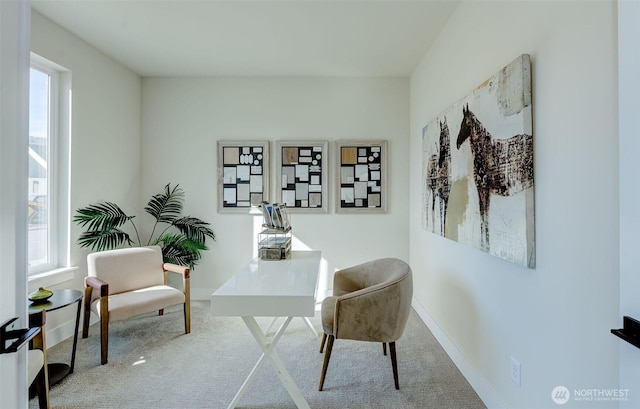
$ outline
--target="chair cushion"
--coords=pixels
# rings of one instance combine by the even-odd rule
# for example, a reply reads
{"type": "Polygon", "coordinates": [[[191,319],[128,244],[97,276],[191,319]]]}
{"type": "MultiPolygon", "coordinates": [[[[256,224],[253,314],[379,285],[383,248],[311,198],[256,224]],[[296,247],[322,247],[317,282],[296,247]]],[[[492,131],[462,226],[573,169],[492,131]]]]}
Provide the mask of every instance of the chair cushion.
{"type": "Polygon", "coordinates": [[[29,385],[33,382],[40,371],[43,367],[44,363],[44,355],[42,350],[38,349],[28,350],[27,360],[28,362],[28,381],[29,385]]]}
{"type": "MultiPolygon", "coordinates": [[[[185,294],[181,291],[175,288],[165,285],[158,285],[147,288],[111,295],[108,297],[109,309],[109,321],[112,322],[126,319],[134,316],[156,311],[169,306],[185,303],[185,294]]],[[[101,299],[96,299],[91,306],[93,311],[100,317],[100,305],[101,299]]]]}
{"type": "Polygon", "coordinates": [[[158,245],[148,247],[135,247],[104,251],[92,253],[87,256],[88,266],[88,275],[96,277],[108,283],[110,295],[128,291],[164,284],[164,276],[162,250],[158,245]]]}

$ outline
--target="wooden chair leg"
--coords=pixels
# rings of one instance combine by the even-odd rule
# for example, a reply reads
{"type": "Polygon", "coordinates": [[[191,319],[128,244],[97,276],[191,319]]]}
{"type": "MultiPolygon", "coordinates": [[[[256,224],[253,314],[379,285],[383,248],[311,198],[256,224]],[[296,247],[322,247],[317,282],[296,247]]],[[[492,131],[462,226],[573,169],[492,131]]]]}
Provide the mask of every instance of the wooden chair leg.
{"type": "Polygon", "coordinates": [[[321,343],[319,351],[321,353],[323,352],[324,346],[326,341],[327,335],[326,333],[323,333],[321,341],[321,343]]]}
{"type": "Polygon", "coordinates": [[[189,275],[187,270],[187,274],[183,275],[183,291],[185,295],[184,313],[185,317],[185,333],[190,333],[190,322],[191,324],[190,313],[191,300],[190,297],[190,280],[189,275]]]}
{"type": "Polygon", "coordinates": [[[50,409],[49,401],[49,397],[48,376],[46,372],[47,365],[45,364],[39,372],[28,389],[29,395],[28,394],[29,399],[38,398],[38,405],[39,409],[50,409]]]}
{"type": "Polygon", "coordinates": [[[334,337],[333,335],[329,335],[325,353],[322,371],[318,391],[322,391],[325,378],[330,358],[334,341],[334,337]]]}
{"type": "Polygon", "coordinates": [[[190,333],[190,304],[189,302],[185,302],[184,307],[184,311],[185,329],[185,333],[188,334],[190,333]]]}
{"type": "Polygon", "coordinates": [[[40,373],[36,378],[34,384],[35,384],[36,392],[38,399],[39,408],[42,409],[48,409],[48,408],[45,395],[44,384],[44,377],[42,373],[40,373]]]}
{"type": "Polygon", "coordinates": [[[39,408],[42,409],[50,409],[49,403],[48,382],[46,370],[46,361],[45,365],[35,379],[34,384],[38,398],[39,408]]]}
{"type": "Polygon", "coordinates": [[[103,365],[108,362],[108,317],[101,317],[101,364],[103,365]]]}
{"type": "Polygon", "coordinates": [[[108,297],[102,297],[100,307],[101,338],[101,364],[105,365],[108,361],[108,349],[109,327],[108,297]]]}
{"type": "Polygon", "coordinates": [[[91,309],[91,300],[92,288],[88,286],[85,290],[84,301],[84,314],[83,321],[82,338],[88,338],[91,309]]]}
{"type": "Polygon", "coordinates": [[[387,354],[386,342],[385,344],[384,342],[382,343],[383,351],[384,356],[388,355],[387,354]]]}
{"type": "Polygon", "coordinates": [[[393,373],[394,377],[395,389],[399,389],[398,371],[397,366],[397,358],[396,353],[395,342],[391,342],[390,344],[389,342],[389,348],[391,357],[393,373]]]}
{"type": "Polygon", "coordinates": [[[87,338],[89,334],[89,326],[90,316],[90,312],[85,309],[83,320],[82,338],[87,338]]]}

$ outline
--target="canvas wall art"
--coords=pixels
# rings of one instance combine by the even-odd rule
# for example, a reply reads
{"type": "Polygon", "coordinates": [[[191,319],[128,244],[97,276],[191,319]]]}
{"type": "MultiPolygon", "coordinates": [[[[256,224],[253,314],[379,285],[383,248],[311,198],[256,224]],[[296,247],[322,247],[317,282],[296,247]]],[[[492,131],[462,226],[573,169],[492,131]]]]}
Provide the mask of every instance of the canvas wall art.
{"type": "Polygon", "coordinates": [[[387,196],[386,191],[387,185],[386,170],[387,141],[336,141],[336,161],[337,165],[336,172],[337,179],[336,184],[336,213],[346,213],[350,212],[363,213],[386,213],[387,196]]]}
{"type": "Polygon", "coordinates": [[[529,55],[522,55],[479,86],[463,99],[423,127],[423,227],[428,231],[462,243],[468,244],[498,257],[529,268],[535,268],[534,206],[534,147],[532,129],[531,66],[529,55]]]}
{"type": "Polygon", "coordinates": [[[328,143],[324,141],[312,141],[288,142],[280,141],[276,143],[278,160],[277,164],[278,202],[286,204],[289,213],[301,212],[312,213],[327,213],[327,207],[328,143]]]}
{"type": "Polygon", "coordinates": [[[268,201],[269,183],[269,143],[265,141],[218,141],[217,145],[218,153],[218,212],[248,212],[251,206],[257,206],[263,201],[268,201]]]}

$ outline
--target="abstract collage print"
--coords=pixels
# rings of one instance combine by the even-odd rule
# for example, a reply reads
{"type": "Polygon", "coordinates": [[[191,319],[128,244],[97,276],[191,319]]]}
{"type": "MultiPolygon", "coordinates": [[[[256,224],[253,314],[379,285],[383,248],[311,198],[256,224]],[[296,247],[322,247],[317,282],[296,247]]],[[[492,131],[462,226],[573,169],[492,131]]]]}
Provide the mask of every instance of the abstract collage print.
{"type": "Polygon", "coordinates": [[[382,205],[381,194],[382,196],[382,180],[381,176],[382,168],[382,146],[342,146],[340,153],[340,181],[341,185],[340,192],[341,197],[340,204],[341,208],[380,208],[382,205]]]}
{"type": "Polygon", "coordinates": [[[281,200],[289,208],[321,208],[325,199],[323,196],[323,184],[322,186],[324,167],[324,154],[322,146],[282,146],[281,187],[281,200]]]}

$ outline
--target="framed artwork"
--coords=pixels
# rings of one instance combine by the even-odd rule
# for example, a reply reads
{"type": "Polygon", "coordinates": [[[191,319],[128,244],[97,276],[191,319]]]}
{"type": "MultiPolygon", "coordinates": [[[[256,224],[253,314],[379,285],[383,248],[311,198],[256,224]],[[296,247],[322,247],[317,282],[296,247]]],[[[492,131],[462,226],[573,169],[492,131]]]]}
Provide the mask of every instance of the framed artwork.
{"type": "Polygon", "coordinates": [[[490,254],[528,268],[535,268],[534,209],[534,143],[532,129],[531,63],[528,55],[522,55],[485,81],[464,98],[427,124],[422,131],[423,185],[423,227],[428,231],[446,238],[473,246],[490,254]]]}
{"type": "Polygon", "coordinates": [[[217,145],[218,153],[218,212],[238,212],[247,213],[251,206],[257,206],[263,201],[268,201],[269,183],[269,141],[218,141],[217,145]]]}
{"type": "Polygon", "coordinates": [[[326,213],[327,209],[328,143],[324,141],[291,141],[277,141],[276,145],[277,153],[277,201],[286,204],[287,210],[291,213],[299,212],[316,213],[326,213]]]}
{"type": "Polygon", "coordinates": [[[387,141],[381,140],[379,141],[336,141],[336,162],[337,166],[336,173],[337,178],[336,185],[336,213],[387,213],[387,178],[386,173],[387,141]]]}

